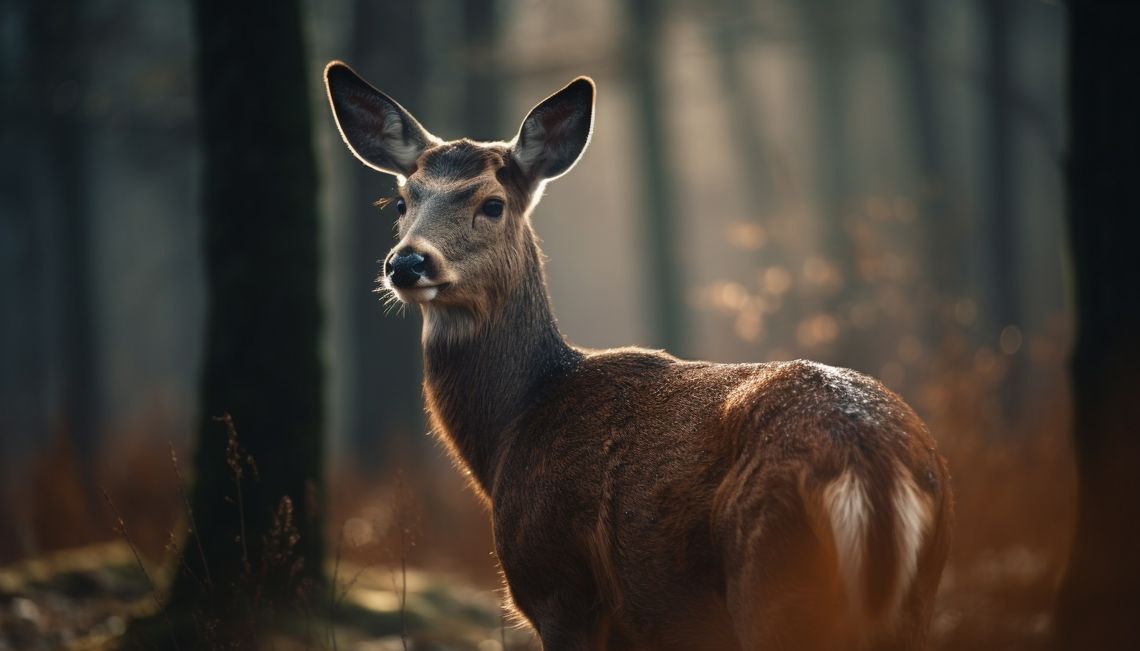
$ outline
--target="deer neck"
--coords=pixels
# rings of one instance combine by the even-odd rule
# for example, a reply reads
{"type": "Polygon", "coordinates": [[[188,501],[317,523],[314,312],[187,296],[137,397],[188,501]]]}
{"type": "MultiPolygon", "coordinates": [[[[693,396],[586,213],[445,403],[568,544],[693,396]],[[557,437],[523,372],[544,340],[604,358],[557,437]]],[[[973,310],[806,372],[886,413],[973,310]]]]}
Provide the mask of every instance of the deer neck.
{"type": "Polygon", "coordinates": [[[466,466],[483,492],[489,494],[497,464],[518,420],[542,398],[543,394],[576,366],[583,355],[564,341],[552,312],[537,244],[532,241],[527,248],[523,275],[494,308],[483,314],[427,304],[424,308],[424,336],[425,397],[434,428],[466,466]]]}

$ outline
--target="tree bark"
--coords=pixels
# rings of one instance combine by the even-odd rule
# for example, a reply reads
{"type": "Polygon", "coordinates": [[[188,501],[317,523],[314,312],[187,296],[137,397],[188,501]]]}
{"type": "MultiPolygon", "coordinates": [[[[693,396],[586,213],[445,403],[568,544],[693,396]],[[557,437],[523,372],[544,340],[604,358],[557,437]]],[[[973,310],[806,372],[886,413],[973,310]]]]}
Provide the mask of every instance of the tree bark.
{"type": "Polygon", "coordinates": [[[1070,563],[1057,605],[1055,639],[1058,649],[1111,649],[1140,648],[1140,629],[1134,620],[1140,611],[1140,559],[1136,546],[1140,531],[1140,441],[1137,437],[1140,407],[1136,394],[1136,373],[1140,363],[1140,290],[1140,269],[1133,252],[1140,232],[1140,194],[1134,185],[1140,176],[1140,87],[1135,80],[1135,62],[1140,60],[1140,5],[1130,2],[1072,1],[1068,7],[1070,21],[1069,92],[1068,225],[1075,297],[1076,335],[1071,365],[1074,400],[1074,441],[1078,471],[1078,523],[1070,563]]]}
{"type": "Polygon", "coordinates": [[[197,537],[184,542],[183,568],[173,586],[167,614],[177,617],[200,610],[217,621],[223,641],[245,644],[267,618],[297,606],[307,588],[319,586],[322,578],[322,414],[319,339],[317,184],[310,125],[310,98],[299,1],[259,0],[237,3],[220,0],[197,0],[194,9],[197,50],[197,84],[203,156],[202,201],[208,300],[205,355],[201,378],[201,407],[192,504],[197,537]],[[239,446],[227,448],[227,427],[216,417],[232,414],[239,446]]]}

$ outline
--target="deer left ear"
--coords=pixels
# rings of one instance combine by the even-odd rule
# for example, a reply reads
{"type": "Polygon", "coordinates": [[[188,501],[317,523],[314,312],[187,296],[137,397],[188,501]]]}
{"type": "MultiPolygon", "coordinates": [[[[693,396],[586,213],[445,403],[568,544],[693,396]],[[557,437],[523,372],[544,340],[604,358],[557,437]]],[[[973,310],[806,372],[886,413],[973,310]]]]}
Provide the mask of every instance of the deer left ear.
{"type": "Polygon", "coordinates": [[[537,181],[556,178],[570,170],[580,157],[591,137],[595,92],[595,85],[591,79],[583,76],[578,78],[534,107],[524,120],[518,134],[513,142],[512,154],[527,175],[537,181]]]}

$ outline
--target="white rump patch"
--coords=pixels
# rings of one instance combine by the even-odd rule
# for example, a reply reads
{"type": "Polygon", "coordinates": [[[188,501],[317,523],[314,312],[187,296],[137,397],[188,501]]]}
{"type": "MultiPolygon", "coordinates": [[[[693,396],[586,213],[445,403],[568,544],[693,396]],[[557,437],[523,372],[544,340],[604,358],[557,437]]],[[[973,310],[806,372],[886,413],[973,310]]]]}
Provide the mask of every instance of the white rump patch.
{"type": "Polygon", "coordinates": [[[918,557],[922,547],[926,533],[930,529],[932,517],[930,499],[919,491],[909,470],[904,467],[899,466],[893,498],[896,520],[897,547],[899,563],[898,580],[893,596],[892,611],[896,608],[908,591],[917,571],[918,557]]]}
{"type": "Polygon", "coordinates": [[[862,482],[850,470],[846,470],[836,479],[827,485],[823,492],[823,504],[828,515],[836,548],[839,570],[853,609],[858,612],[863,591],[861,581],[866,533],[870,515],[870,508],[862,482]]]}

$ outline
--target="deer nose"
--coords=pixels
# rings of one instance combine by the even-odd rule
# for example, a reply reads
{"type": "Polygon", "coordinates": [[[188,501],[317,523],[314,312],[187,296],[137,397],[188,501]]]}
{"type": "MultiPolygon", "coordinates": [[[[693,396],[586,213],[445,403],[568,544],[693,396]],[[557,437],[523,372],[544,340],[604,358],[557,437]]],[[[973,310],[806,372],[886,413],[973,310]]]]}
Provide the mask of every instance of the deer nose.
{"type": "Polygon", "coordinates": [[[428,258],[421,254],[406,248],[389,258],[387,275],[391,278],[391,282],[398,288],[409,288],[415,286],[420,279],[428,276],[428,258]]]}

